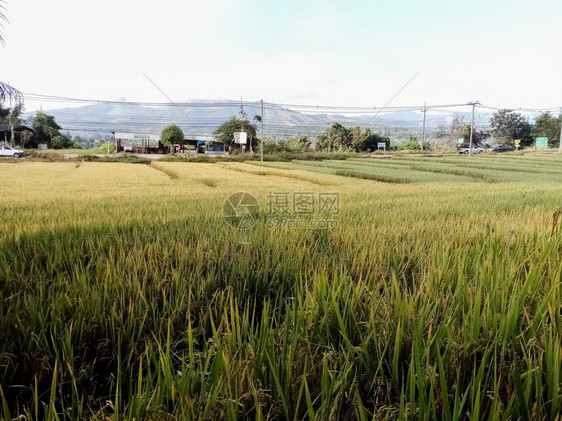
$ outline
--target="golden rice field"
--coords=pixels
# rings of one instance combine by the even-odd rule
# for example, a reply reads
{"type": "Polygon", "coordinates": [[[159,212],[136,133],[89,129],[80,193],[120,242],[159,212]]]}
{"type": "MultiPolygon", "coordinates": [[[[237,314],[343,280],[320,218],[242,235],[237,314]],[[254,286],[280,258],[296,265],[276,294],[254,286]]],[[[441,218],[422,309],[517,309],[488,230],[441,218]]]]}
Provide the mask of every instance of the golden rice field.
{"type": "Polygon", "coordinates": [[[46,420],[184,420],[262,420],[458,420],[560,420],[562,408],[562,156],[555,154],[530,155],[363,158],[318,161],[189,163],[160,161],[147,164],[92,162],[0,162],[0,419],[46,420]]]}

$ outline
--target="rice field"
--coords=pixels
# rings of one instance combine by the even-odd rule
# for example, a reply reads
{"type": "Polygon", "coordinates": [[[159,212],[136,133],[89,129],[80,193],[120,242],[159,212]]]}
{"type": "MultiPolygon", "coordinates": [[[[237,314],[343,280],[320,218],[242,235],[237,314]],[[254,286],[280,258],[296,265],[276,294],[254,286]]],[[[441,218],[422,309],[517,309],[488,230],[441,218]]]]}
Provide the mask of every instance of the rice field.
{"type": "Polygon", "coordinates": [[[365,158],[328,161],[182,163],[0,162],[0,419],[46,420],[160,420],[185,419],[354,420],[561,419],[562,401],[562,156],[555,154],[528,155],[365,158]],[[238,206],[234,221],[247,223],[247,229],[234,229],[223,216],[237,191],[252,194],[260,210],[238,206]]]}

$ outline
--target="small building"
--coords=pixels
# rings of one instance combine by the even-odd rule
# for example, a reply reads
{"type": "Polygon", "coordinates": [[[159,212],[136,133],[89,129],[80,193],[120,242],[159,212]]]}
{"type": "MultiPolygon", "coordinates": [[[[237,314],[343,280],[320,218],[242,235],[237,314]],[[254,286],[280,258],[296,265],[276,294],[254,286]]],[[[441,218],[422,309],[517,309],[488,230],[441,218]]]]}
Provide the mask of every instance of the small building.
{"type": "Polygon", "coordinates": [[[13,128],[9,125],[0,125],[0,143],[7,143],[11,142],[12,136],[12,129],[14,136],[14,142],[22,147],[26,147],[26,142],[28,144],[31,133],[33,133],[33,129],[23,125],[15,126],[13,128]]]}
{"type": "Polygon", "coordinates": [[[111,132],[115,135],[116,151],[119,152],[130,152],[147,154],[154,153],[165,153],[167,149],[160,141],[160,135],[145,133],[111,132]]]}
{"type": "MultiPolygon", "coordinates": [[[[119,152],[147,153],[158,153],[165,154],[171,149],[162,144],[160,140],[160,134],[143,133],[111,132],[115,135],[116,151],[119,152]]],[[[214,141],[212,136],[185,135],[184,140],[184,146],[190,146],[189,149],[200,152],[205,152],[205,148],[209,153],[227,153],[227,148],[223,143],[214,141]],[[203,147],[207,144],[211,146],[208,148],[203,147]]],[[[179,145],[172,145],[172,151],[181,153],[186,152],[186,148],[179,145]]]]}

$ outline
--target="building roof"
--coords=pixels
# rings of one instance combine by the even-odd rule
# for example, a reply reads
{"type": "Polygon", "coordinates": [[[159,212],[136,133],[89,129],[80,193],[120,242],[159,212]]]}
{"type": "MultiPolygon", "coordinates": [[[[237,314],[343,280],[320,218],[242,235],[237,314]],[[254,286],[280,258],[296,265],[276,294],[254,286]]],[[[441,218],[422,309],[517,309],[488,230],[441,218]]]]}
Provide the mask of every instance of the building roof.
{"type": "MultiPolygon", "coordinates": [[[[34,131],[32,128],[22,125],[18,126],[14,126],[14,132],[18,132],[29,131],[33,132],[34,131]]],[[[11,130],[12,130],[10,125],[0,124],[0,132],[11,132],[11,130]]]]}
{"type": "MultiPolygon", "coordinates": [[[[118,139],[134,141],[147,140],[160,141],[160,134],[148,133],[142,133],[120,132],[112,132],[118,139]]],[[[184,140],[189,141],[210,141],[214,140],[214,136],[198,135],[188,135],[184,135],[184,140]]]]}

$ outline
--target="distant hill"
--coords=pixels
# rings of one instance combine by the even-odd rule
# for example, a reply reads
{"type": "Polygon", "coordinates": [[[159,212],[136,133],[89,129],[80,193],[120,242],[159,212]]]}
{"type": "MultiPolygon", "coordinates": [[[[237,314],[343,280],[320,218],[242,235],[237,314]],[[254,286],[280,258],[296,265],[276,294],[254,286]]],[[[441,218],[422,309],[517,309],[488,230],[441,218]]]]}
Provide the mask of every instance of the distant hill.
{"type": "MultiPolygon", "coordinates": [[[[87,138],[104,138],[116,131],[126,132],[159,133],[166,125],[177,124],[186,134],[199,135],[211,135],[225,121],[232,116],[240,114],[240,102],[235,100],[198,100],[171,104],[142,104],[123,101],[103,102],[71,108],[52,109],[44,111],[53,116],[62,128],[62,132],[87,138]]],[[[306,136],[314,138],[325,130],[334,122],[338,122],[347,127],[356,126],[366,128],[397,141],[406,140],[411,136],[421,136],[423,116],[421,112],[406,111],[376,114],[340,114],[316,113],[313,108],[300,111],[279,105],[265,103],[264,108],[264,130],[266,139],[282,139],[295,136],[306,136]]],[[[427,114],[426,121],[426,133],[436,129],[448,119],[453,118],[452,114],[427,114]]],[[[244,102],[244,111],[249,121],[261,113],[260,102],[244,102]]],[[[258,130],[262,127],[258,124],[258,130]]]]}

